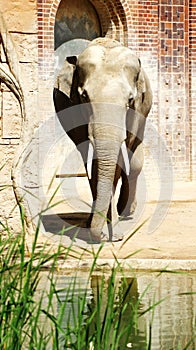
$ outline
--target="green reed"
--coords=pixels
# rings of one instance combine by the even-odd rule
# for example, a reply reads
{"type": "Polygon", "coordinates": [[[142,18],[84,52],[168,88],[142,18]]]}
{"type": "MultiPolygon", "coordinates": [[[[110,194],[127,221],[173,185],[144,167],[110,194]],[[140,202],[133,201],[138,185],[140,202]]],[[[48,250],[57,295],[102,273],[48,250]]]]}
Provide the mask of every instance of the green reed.
{"type": "MultiPolygon", "coordinates": [[[[129,297],[130,291],[135,290],[134,279],[128,280],[124,274],[123,269],[115,255],[114,259],[117,264],[107,274],[101,273],[97,274],[97,260],[103,247],[101,244],[96,251],[92,249],[92,266],[86,273],[86,288],[80,290],[78,286],[78,272],[74,270],[68,287],[58,287],[57,278],[57,268],[59,259],[66,261],[68,256],[73,254],[77,260],[83,259],[83,253],[77,253],[72,244],[66,248],[59,245],[55,253],[51,253],[44,247],[37,252],[36,247],[40,229],[41,215],[35,233],[31,251],[26,250],[26,236],[25,219],[23,207],[19,204],[21,223],[21,232],[13,234],[6,224],[0,223],[3,234],[0,239],[0,349],[17,350],[21,349],[40,350],[109,350],[122,350],[127,349],[127,345],[131,345],[132,336],[137,333],[139,319],[146,313],[151,312],[153,321],[153,313],[157,305],[164,301],[155,302],[146,309],[141,311],[142,299],[151,286],[148,285],[142,295],[134,299],[129,297]],[[88,286],[93,277],[94,283],[92,290],[92,303],[89,302],[88,286]],[[46,276],[45,283],[40,283],[44,274],[46,276]],[[119,273],[121,278],[119,283],[119,273]],[[59,296],[63,294],[63,299],[59,296]]],[[[146,350],[151,350],[151,324],[145,346],[146,350]]],[[[191,339],[184,350],[194,343],[194,339],[191,339]]]]}

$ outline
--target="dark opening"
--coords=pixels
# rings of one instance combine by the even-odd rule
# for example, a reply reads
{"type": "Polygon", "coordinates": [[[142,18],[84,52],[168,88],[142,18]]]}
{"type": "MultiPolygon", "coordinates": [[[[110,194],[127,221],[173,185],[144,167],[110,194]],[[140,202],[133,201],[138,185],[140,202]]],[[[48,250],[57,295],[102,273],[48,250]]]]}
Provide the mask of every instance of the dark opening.
{"type": "Polygon", "coordinates": [[[98,15],[94,7],[89,0],[62,0],[57,11],[55,23],[54,36],[55,34],[55,50],[64,43],[73,39],[81,38],[83,39],[92,40],[97,37],[101,36],[101,27],[98,15]]]}

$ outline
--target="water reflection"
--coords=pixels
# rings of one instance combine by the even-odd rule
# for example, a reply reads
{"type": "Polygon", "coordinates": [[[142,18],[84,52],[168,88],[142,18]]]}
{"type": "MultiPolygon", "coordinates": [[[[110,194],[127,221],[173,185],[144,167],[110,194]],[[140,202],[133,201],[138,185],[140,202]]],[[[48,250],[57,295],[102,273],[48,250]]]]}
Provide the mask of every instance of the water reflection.
{"type": "MultiPolygon", "coordinates": [[[[58,318],[61,318],[64,334],[59,334],[60,349],[74,349],[75,347],[65,347],[65,334],[71,334],[71,329],[78,327],[82,328],[83,324],[89,324],[88,332],[88,336],[94,335],[97,330],[98,324],[103,324],[112,314],[109,309],[111,300],[108,297],[114,287],[114,309],[119,305],[122,311],[119,326],[119,332],[121,335],[118,345],[114,350],[122,350],[130,348],[138,350],[144,350],[148,349],[148,343],[152,344],[149,349],[156,350],[184,349],[190,341],[190,345],[185,349],[194,350],[196,347],[196,342],[192,341],[195,333],[196,305],[196,274],[152,273],[140,273],[124,278],[121,276],[116,276],[112,282],[109,274],[103,275],[95,275],[89,281],[87,273],[81,273],[77,277],[73,277],[65,274],[57,274],[56,279],[56,291],[57,297],[55,306],[58,318]],[[123,332],[130,325],[129,333],[123,332]],[[98,308],[100,312],[98,316],[95,312],[98,308]],[[86,300],[85,305],[83,305],[84,295],[86,300]],[[72,293],[73,287],[74,285],[74,299],[72,293]],[[151,306],[157,304],[155,308],[151,306]]],[[[116,312],[111,319],[112,324],[109,330],[110,334],[109,338],[112,344],[113,339],[113,335],[116,330],[116,312]]],[[[76,344],[78,340],[73,333],[71,336],[72,344],[76,344]]],[[[92,346],[91,350],[96,350],[92,346]]],[[[110,349],[111,343],[107,348],[110,349]]]]}
{"type": "MultiPolygon", "coordinates": [[[[161,304],[157,305],[153,312],[146,313],[144,317],[147,331],[150,327],[151,322],[152,324],[152,349],[159,349],[163,350],[172,349],[184,349],[194,336],[195,332],[196,310],[196,294],[190,294],[196,292],[196,275],[179,274],[168,273],[161,276],[143,275],[138,278],[138,290],[140,294],[144,291],[146,285],[151,284],[150,288],[144,293],[143,302],[145,308],[157,301],[164,300],[161,304]]],[[[192,342],[187,349],[196,349],[196,342],[192,342]]]]}
{"type": "MultiPolygon", "coordinates": [[[[119,315],[121,319],[119,326],[119,333],[124,330],[125,332],[121,336],[118,345],[117,349],[125,349],[128,343],[131,348],[138,349],[146,349],[146,339],[145,326],[144,319],[137,317],[137,309],[142,310],[142,304],[140,304],[139,297],[137,279],[138,278],[130,277],[123,278],[119,276],[115,278],[114,295],[114,308],[120,305],[119,312],[116,312],[117,316],[119,315]],[[124,312],[122,311],[126,304],[126,309],[124,312]],[[125,331],[128,325],[129,331],[125,331]]],[[[105,317],[110,317],[110,313],[111,312],[107,313],[108,303],[111,299],[107,296],[112,288],[112,282],[110,276],[104,276],[104,284],[103,281],[103,276],[94,276],[91,280],[91,285],[93,297],[91,306],[92,308],[91,313],[95,309],[100,300],[99,295],[102,294],[101,301],[100,309],[101,323],[105,322],[105,317]]],[[[114,320],[110,332],[110,336],[111,342],[108,348],[112,347],[113,332],[115,332],[115,327],[116,325],[114,320]]],[[[92,334],[96,331],[97,324],[96,316],[92,322],[91,329],[92,334]]]]}

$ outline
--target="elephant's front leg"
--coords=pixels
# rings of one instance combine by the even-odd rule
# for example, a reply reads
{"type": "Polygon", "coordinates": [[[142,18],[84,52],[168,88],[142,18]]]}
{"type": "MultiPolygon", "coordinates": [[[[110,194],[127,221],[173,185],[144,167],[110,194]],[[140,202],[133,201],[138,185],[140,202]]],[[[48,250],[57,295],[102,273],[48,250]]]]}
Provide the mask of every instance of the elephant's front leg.
{"type": "Polygon", "coordinates": [[[119,228],[119,218],[117,210],[117,205],[114,194],[113,194],[107,216],[108,220],[107,224],[108,228],[109,236],[109,241],[115,242],[123,240],[124,236],[122,232],[121,228],[119,228]]]}
{"type": "MultiPolygon", "coordinates": [[[[106,224],[104,228],[100,234],[99,229],[99,223],[101,219],[102,214],[101,213],[97,213],[97,229],[95,224],[93,231],[91,225],[93,217],[96,213],[95,210],[97,198],[98,175],[98,161],[95,157],[94,153],[92,164],[91,174],[91,178],[89,181],[92,194],[93,200],[91,211],[91,213],[87,222],[87,227],[91,230],[90,237],[90,241],[100,242],[107,241],[110,239],[110,229],[108,233],[106,233],[107,228],[106,224]]],[[[111,211],[110,212],[111,207],[110,205],[108,212],[107,217],[104,218],[107,223],[110,222],[112,216],[111,211]]]]}
{"type": "Polygon", "coordinates": [[[117,164],[115,174],[113,185],[113,194],[112,196],[110,205],[107,216],[108,218],[108,224],[109,240],[113,242],[121,241],[124,237],[121,227],[119,227],[119,217],[117,209],[117,201],[115,195],[117,184],[119,179],[121,175],[122,169],[122,158],[120,157],[117,164]]]}
{"type": "MultiPolygon", "coordinates": [[[[117,210],[116,203],[114,196],[117,181],[120,176],[120,172],[118,178],[114,176],[114,182],[108,179],[102,182],[98,180],[98,160],[93,158],[92,171],[92,176],[90,182],[91,189],[93,198],[92,212],[89,219],[88,223],[88,227],[90,227],[91,231],[91,239],[94,241],[118,241],[123,239],[123,235],[115,234],[114,228],[118,223],[119,219],[117,210]],[[104,203],[99,199],[98,194],[104,189],[101,187],[105,187],[104,195],[104,199],[105,199],[104,203]],[[108,211],[104,209],[108,202],[107,196],[109,196],[109,206],[108,211]],[[100,224],[102,228],[100,233],[100,224]],[[107,189],[111,187],[110,191],[107,189]],[[96,211],[98,207],[100,210],[96,211]],[[93,227],[92,224],[92,218],[93,220],[93,227]],[[101,222],[104,222],[103,226],[101,222]],[[98,204],[101,203],[101,206],[98,204]]],[[[114,171],[115,169],[115,163],[114,165],[114,171]]]]}
{"type": "Polygon", "coordinates": [[[131,158],[130,165],[130,173],[128,177],[123,171],[122,174],[122,183],[120,191],[120,194],[117,206],[118,211],[119,215],[124,217],[128,217],[133,214],[135,210],[137,205],[136,196],[137,180],[140,173],[141,172],[144,160],[143,151],[143,147],[142,143],[140,143],[135,150],[131,158]]]}

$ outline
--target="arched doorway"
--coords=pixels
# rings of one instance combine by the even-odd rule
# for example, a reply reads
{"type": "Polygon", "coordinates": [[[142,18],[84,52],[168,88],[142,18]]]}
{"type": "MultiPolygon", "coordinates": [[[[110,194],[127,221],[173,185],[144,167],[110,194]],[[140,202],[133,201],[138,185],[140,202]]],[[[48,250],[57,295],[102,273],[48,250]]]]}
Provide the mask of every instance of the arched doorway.
{"type": "Polygon", "coordinates": [[[80,38],[83,39],[92,40],[97,37],[101,35],[101,27],[98,15],[95,8],[89,0],[62,0],[57,11],[56,15],[54,32],[55,40],[55,50],[61,45],[66,42],[71,40],[80,38]]]}

